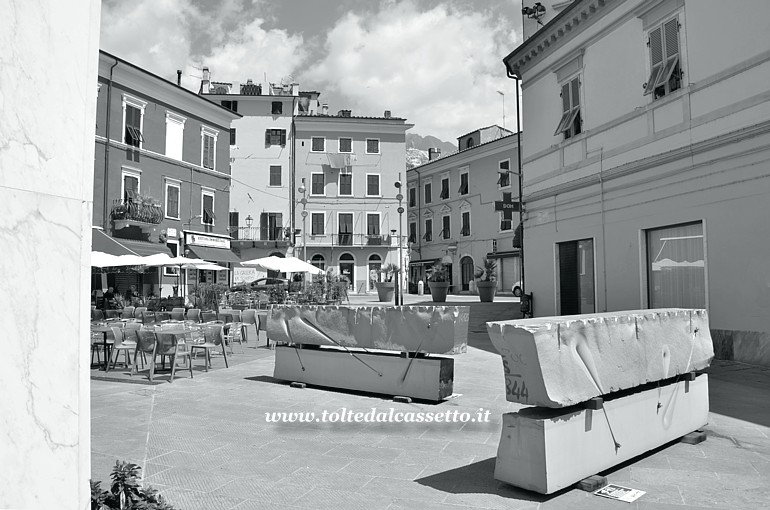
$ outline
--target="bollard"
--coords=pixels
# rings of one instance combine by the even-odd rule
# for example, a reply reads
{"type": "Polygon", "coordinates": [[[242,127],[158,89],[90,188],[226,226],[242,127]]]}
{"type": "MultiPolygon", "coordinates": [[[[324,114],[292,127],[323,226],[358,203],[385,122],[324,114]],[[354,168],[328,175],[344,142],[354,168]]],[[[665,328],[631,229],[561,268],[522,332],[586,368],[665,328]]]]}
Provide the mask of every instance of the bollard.
{"type": "Polygon", "coordinates": [[[421,296],[422,295],[424,295],[424,282],[421,280],[419,280],[417,284],[417,290],[418,288],[417,294],[421,296]]]}

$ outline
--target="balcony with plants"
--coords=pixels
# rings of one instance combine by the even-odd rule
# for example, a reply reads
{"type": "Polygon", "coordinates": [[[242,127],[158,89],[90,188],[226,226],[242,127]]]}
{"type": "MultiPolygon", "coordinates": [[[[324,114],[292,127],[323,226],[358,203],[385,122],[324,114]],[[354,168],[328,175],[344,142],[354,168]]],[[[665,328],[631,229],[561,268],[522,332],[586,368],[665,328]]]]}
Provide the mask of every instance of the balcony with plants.
{"type": "Polygon", "coordinates": [[[128,195],[123,199],[114,200],[111,208],[110,217],[113,223],[113,230],[117,231],[133,227],[139,229],[143,234],[148,235],[153,232],[163,219],[163,210],[159,201],[153,197],[135,194],[128,195]]]}

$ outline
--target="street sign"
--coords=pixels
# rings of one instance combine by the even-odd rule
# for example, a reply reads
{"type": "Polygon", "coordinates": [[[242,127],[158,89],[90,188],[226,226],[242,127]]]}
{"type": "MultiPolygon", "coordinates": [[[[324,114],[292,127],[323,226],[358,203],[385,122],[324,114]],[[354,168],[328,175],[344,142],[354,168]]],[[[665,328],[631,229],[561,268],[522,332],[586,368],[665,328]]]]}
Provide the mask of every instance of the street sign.
{"type": "Polygon", "coordinates": [[[520,204],[518,201],[514,202],[495,201],[495,211],[511,211],[518,212],[520,209],[520,204]]]}

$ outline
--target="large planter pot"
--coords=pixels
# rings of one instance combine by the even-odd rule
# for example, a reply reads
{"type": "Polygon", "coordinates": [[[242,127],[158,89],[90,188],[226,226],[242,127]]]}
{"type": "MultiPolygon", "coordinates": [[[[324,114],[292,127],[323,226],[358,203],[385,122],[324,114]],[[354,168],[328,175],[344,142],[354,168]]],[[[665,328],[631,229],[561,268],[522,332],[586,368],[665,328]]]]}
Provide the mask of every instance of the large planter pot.
{"type": "Polygon", "coordinates": [[[481,302],[493,302],[495,297],[496,289],[497,282],[493,281],[477,281],[476,286],[481,302]]]}
{"type": "Polygon", "coordinates": [[[395,282],[376,282],[375,285],[378,293],[378,297],[380,302],[393,302],[394,296],[395,282]]]}
{"type": "Polygon", "coordinates": [[[449,286],[449,282],[428,282],[433,302],[446,302],[446,298],[449,286]]]}

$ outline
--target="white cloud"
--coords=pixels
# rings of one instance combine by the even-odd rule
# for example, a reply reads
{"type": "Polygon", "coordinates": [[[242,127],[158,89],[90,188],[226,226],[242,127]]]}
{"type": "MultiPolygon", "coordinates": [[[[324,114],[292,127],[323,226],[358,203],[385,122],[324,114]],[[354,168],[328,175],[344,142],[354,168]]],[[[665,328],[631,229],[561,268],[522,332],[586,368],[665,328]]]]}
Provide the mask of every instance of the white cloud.
{"type": "Polygon", "coordinates": [[[429,134],[452,141],[458,136],[479,127],[502,123],[502,98],[496,90],[506,93],[506,126],[511,130],[515,117],[513,81],[506,78],[502,58],[515,47],[519,39],[511,27],[506,25],[491,12],[466,12],[447,4],[440,4],[428,10],[419,10],[412,0],[385,2],[378,12],[366,15],[351,13],[340,19],[326,38],[326,57],[306,71],[302,79],[321,84],[321,90],[333,90],[353,101],[351,105],[332,105],[332,110],[349,106],[361,115],[381,115],[385,108],[417,125],[412,131],[425,135],[429,134]]]}
{"type": "Polygon", "coordinates": [[[167,79],[175,82],[177,69],[183,69],[183,85],[191,90],[198,91],[202,66],[208,66],[212,72],[212,79],[218,81],[244,81],[251,77],[260,82],[265,73],[272,82],[295,71],[306,57],[301,36],[289,34],[283,30],[263,28],[264,18],[260,16],[262,9],[258,1],[232,0],[196,4],[192,1],[160,0],[139,0],[134,2],[104,2],[102,9],[101,48],[167,79]]]}

